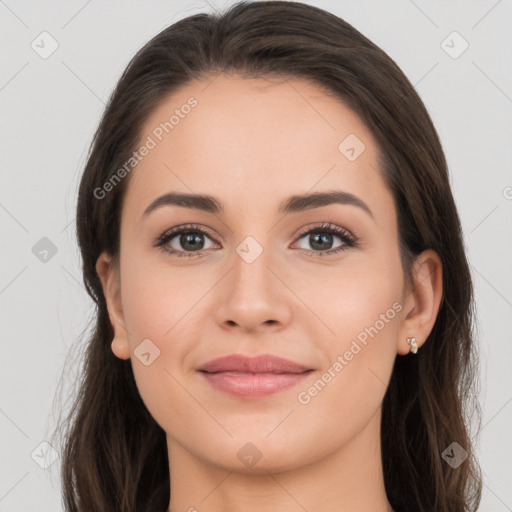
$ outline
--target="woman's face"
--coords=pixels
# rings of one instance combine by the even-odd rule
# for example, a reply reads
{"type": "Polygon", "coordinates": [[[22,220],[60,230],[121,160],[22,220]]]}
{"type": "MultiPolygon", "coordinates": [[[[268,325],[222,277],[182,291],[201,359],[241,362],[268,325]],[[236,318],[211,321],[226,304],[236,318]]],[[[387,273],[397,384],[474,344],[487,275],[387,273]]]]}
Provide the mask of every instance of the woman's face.
{"type": "Polygon", "coordinates": [[[279,471],[303,466],[342,449],[364,431],[377,442],[380,429],[380,409],[397,353],[407,353],[405,315],[410,309],[398,249],[397,219],[392,196],[378,171],[376,142],[361,120],[341,102],[307,81],[293,79],[282,83],[220,75],[211,82],[196,82],[169,97],[147,120],[138,150],[138,163],[131,174],[122,209],[120,263],[120,292],[109,297],[109,309],[116,333],[113,349],[116,356],[131,359],[137,385],[148,410],[167,434],[170,454],[185,453],[203,462],[234,471],[279,471]],[[235,354],[250,357],[267,354],[291,360],[310,371],[263,375],[270,369],[220,366],[210,373],[198,370],[211,360],[235,354]],[[155,201],[171,193],[215,198],[206,200],[155,201]],[[190,234],[165,234],[181,226],[190,234]],[[314,194],[339,193],[325,201],[314,194]]]}

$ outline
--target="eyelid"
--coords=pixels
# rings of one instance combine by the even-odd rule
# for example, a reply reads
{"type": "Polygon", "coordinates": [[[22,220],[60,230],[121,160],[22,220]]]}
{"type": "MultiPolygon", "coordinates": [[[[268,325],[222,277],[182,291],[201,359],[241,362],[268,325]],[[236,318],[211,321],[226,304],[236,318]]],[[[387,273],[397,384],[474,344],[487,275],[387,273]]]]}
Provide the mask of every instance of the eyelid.
{"type": "Polygon", "coordinates": [[[297,239],[298,239],[309,233],[313,231],[317,231],[324,230],[328,231],[337,232],[338,235],[343,234],[352,239],[356,240],[359,238],[348,229],[333,223],[327,222],[322,222],[317,224],[307,226],[301,229],[297,236],[296,234],[297,239]]]}

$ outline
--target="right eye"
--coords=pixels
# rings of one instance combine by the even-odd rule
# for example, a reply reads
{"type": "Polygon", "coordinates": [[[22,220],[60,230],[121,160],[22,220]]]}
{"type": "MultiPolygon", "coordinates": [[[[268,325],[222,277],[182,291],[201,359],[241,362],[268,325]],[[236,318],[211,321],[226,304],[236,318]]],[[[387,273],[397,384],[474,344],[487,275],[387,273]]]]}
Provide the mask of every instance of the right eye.
{"type": "Polygon", "coordinates": [[[205,247],[204,237],[213,240],[206,231],[195,225],[186,225],[173,228],[165,232],[157,240],[155,246],[168,253],[181,257],[185,256],[189,257],[202,255],[205,250],[212,247],[205,247]]]}

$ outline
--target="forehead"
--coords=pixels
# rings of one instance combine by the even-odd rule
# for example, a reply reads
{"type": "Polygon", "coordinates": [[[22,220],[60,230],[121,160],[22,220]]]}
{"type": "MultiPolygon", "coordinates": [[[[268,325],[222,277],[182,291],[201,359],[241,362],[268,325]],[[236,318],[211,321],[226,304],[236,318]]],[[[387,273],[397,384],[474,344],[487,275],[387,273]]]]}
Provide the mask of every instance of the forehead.
{"type": "Polygon", "coordinates": [[[298,193],[336,188],[375,200],[381,195],[383,209],[392,206],[390,196],[378,171],[378,148],[371,133],[359,117],[341,101],[313,82],[296,78],[284,80],[258,78],[250,79],[222,74],[207,81],[193,82],[167,97],[149,117],[143,127],[140,142],[152,146],[132,172],[125,202],[140,212],[157,196],[169,191],[204,193],[221,198],[228,212],[255,211],[273,207],[285,197],[298,193]]]}

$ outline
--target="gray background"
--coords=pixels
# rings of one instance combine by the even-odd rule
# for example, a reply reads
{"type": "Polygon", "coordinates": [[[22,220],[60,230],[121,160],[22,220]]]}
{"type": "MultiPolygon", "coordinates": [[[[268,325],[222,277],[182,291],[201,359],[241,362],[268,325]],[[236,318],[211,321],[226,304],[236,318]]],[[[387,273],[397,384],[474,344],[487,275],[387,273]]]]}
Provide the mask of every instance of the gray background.
{"type": "MultiPolygon", "coordinates": [[[[40,443],[49,440],[59,407],[52,405],[67,353],[85,328],[93,309],[83,287],[74,230],[76,191],[88,147],[107,98],[126,64],[143,43],[168,25],[188,15],[225,7],[222,1],[131,1],[0,1],[0,44],[1,166],[0,208],[2,237],[0,288],[1,324],[0,399],[0,512],[60,511],[59,458],[45,470],[39,461],[51,462],[51,453],[40,443]],[[60,46],[45,60],[31,48],[32,40],[49,50],[49,40],[42,44],[38,35],[47,30],[60,46]],[[42,254],[32,248],[44,237],[50,239],[58,251],[41,262],[42,254]]],[[[483,413],[481,441],[478,452],[485,480],[480,511],[512,511],[512,345],[511,341],[512,285],[511,253],[512,209],[511,137],[512,103],[512,0],[458,1],[397,0],[382,2],[324,0],[310,3],[341,16],[385,50],[406,73],[426,104],[442,140],[450,168],[453,190],[464,228],[466,244],[476,287],[482,378],[480,399],[483,413]],[[455,59],[444,50],[449,43],[452,53],[462,50],[462,41],[446,37],[455,30],[470,44],[467,50],[455,59]]],[[[73,367],[66,376],[64,394],[77,379],[73,367]]]]}

